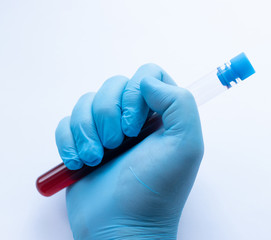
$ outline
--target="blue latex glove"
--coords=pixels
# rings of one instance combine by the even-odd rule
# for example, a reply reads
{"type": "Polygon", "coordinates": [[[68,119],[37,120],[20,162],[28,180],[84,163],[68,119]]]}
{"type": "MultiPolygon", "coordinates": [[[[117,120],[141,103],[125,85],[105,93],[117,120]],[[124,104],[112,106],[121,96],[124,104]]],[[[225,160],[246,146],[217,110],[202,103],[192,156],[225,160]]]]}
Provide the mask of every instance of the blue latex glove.
{"type": "Polygon", "coordinates": [[[106,81],[97,93],[89,93],[82,96],[75,106],[71,116],[63,119],[56,130],[56,140],[60,155],[67,167],[71,169],[77,169],[86,164],[92,166],[99,164],[103,155],[103,147],[110,148],[115,148],[120,145],[125,135],[130,136],[137,136],[150,111],[150,109],[162,115],[164,128],[154,133],[130,150],[87,176],[67,189],[67,207],[70,224],[75,239],[93,239],[97,240],[118,239],[176,239],[178,224],[183,207],[193,184],[203,155],[203,143],[200,122],[196,104],[193,97],[187,90],[178,87],[165,71],[152,63],[141,66],[130,80],[122,76],[115,76],[106,81]]]}

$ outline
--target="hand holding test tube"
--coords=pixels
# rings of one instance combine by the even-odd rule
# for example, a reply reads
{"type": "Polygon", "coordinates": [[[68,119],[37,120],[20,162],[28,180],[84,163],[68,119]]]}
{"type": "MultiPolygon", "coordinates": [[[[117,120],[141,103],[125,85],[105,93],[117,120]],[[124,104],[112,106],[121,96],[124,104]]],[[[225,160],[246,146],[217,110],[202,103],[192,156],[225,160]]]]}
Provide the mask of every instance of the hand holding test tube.
{"type": "MultiPolygon", "coordinates": [[[[80,170],[70,170],[62,163],[38,178],[36,184],[38,191],[45,196],[50,196],[64,188],[69,186],[82,178],[97,169],[134,146],[140,142],[152,133],[158,130],[162,124],[161,116],[156,113],[147,120],[138,136],[136,137],[125,137],[122,144],[118,147],[114,149],[105,149],[103,158],[100,164],[93,167],[84,165],[80,170]]],[[[190,85],[186,88],[193,94],[198,106],[202,104],[224,91],[230,88],[241,80],[244,80],[255,72],[252,66],[243,52],[215,70],[209,74],[190,85]]]]}

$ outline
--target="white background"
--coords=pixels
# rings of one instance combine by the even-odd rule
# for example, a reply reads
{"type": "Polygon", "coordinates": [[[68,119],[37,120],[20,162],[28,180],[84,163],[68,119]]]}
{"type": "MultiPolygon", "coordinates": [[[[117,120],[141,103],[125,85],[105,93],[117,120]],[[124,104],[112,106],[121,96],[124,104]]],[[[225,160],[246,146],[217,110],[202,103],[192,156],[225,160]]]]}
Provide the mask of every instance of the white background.
{"type": "Polygon", "coordinates": [[[69,114],[78,98],[85,92],[97,90],[104,80],[113,75],[122,74],[131,77],[139,66],[148,62],[154,62],[163,67],[181,87],[187,85],[242,51],[246,52],[258,72],[242,84],[215,99],[200,108],[206,151],[198,177],[184,210],[179,229],[179,239],[186,240],[271,239],[271,194],[270,190],[271,176],[271,108],[270,81],[271,28],[270,0],[204,0],[163,0],[114,0],[93,1],[48,0],[44,1],[26,0],[22,1],[0,0],[0,154],[1,158],[0,189],[0,215],[1,239],[21,240],[47,240],[72,239],[65,208],[65,195],[63,191],[50,198],[45,198],[39,195],[35,188],[35,180],[39,175],[60,162],[54,140],[54,131],[60,119],[69,114]]]}

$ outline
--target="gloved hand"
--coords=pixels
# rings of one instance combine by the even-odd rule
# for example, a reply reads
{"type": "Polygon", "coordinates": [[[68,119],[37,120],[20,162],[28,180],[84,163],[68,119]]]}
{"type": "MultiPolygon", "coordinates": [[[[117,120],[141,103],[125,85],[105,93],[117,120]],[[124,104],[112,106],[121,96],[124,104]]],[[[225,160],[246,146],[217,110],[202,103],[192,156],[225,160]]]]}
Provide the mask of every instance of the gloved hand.
{"type": "Polygon", "coordinates": [[[176,239],[178,224],[183,207],[193,184],[203,155],[203,143],[200,122],[196,104],[193,97],[187,90],[178,87],[165,71],[153,64],[146,64],[139,68],[131,79],[121,76],[115,76],[106,81],[97,93],[87,93],[80,98],[73,110],[71,117],[64,118],[59,124],[56,131],[56,141],[60,155],[67,167],[71,169],[79,169],[85,164],[91,166],[100,164],[103,154],[103,147],[114,149],[122,143],[124,136],[137,136],[151,109],[162,116],[164,127],[151,135],[127,152],[108,163],[68,188],[66,196],[68,215],[72,231],[75,239],[92,239],[96,240],[119,239],[176,239]]]}

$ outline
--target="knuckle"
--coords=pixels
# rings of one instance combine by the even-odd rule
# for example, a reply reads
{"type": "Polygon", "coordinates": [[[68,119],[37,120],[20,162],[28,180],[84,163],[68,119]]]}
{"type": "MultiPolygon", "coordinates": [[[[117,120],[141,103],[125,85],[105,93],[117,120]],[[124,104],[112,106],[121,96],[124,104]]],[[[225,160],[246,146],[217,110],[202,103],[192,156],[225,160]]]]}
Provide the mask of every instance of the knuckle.
{"type": "Polygon", "coordinates": [[[65,127],[68,126],[69,126],[70,117],[68,116],[60,120],[56,128],[55,133],[56,136],[60,134],[62,132],[63,132],[65,127]]]}
{"type": "Polygon", "coordinates": [[[139,71],[140,70],[144,72],[147,71],[145,72],[150,71],[161,71],[161,67],[156,64],[152,63],[147,63],[139,67],[139,71]]]}
{"type": "Polygon", "coordinates": [[[89,126],[91,122],[91,108],[92,100],[94,96],[94,94],[92,91],[81,96],[74,108],[71,115],[70,122],[70,126],[71,130],[77,129],[82,127],[84,128],[89,126]]]}
{"type": "Polygon", "coordinates": [[[93,97],[94,99],[95,93],[96,92],[88,92],[84,94],[79,98],[78,102],[84,101],[89,100],[87,101],[92,101],[93,97]]]}
{"type": "Polygon", "coordinates": [[[117,81],[127,82],[129,80],[126,76],[120,75],[117,75],[113,76],[105,81],[104,84],[112,83],[113,81],[113,83],[117,81]]]}

